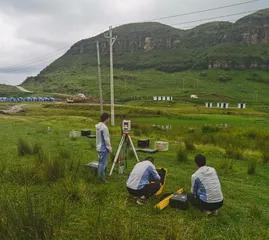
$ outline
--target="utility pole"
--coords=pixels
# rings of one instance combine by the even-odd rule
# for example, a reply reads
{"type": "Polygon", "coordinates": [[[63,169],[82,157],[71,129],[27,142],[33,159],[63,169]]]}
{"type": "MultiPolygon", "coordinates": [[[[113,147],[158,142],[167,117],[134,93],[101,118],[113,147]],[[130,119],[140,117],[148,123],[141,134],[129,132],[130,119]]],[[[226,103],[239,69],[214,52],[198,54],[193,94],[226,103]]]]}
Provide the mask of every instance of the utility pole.
{"type": "Polygon", "coordinates": [[[105,38],[108,40],[110,47],[110,82],[111,100],[111,125],[113,126],[115,125],[114,108],[114,86],[113,69],[113,45],[115,42],[117,38],[117,36],[115,37],[112,36],[112,26],[110,26],[109,29],[109,35],[107,34],[105,34],[105,38]]]}
{"type": "Polygon", "coordinates": [[[100,59],[99,44],[98,40],[96,43],[97,47],[97,55],[98,71],[99,84],[100,98],[100,110],[102,116],[103,110],[103,104],[102,89],[101,74],[100,59]]]}

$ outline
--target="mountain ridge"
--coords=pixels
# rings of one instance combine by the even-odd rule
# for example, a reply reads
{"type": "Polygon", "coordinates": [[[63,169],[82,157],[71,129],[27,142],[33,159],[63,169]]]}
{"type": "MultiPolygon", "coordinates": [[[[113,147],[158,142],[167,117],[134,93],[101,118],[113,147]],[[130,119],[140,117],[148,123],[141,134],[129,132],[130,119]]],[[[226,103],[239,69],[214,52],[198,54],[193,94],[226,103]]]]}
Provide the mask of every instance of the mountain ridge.
{"type": "MultiPolygon", "coordinates": [[[[169,73],[174,73],[189,70],[201,71],[209,69],[240,70],[269,70],[269,9],[265,9],[243,17],[234,23],[222,21],[217,21],[203,24],[194,28],[186,30],[179,29],[163,24],[155,22],[137,23],[126,24],[113,29],[113,35],[119,36],[113,47],[114,51],[114,67],[118,72],[125,71],[133,71],[134,76],[136,71],[146,69],[169,73]]],[[[100,41],[101,62],[103,71],[108,75],[109,61],[109,45],[102,33],[90,38],[81,40],[74,44],[66,53],[43,70],[37,76],[27,78],[22,85],[28,89],[74,93],[80,91],[89,84],[94,85],[96,80],[96,68],[97,64],[96,57],[96,40],[100,41]]]]}

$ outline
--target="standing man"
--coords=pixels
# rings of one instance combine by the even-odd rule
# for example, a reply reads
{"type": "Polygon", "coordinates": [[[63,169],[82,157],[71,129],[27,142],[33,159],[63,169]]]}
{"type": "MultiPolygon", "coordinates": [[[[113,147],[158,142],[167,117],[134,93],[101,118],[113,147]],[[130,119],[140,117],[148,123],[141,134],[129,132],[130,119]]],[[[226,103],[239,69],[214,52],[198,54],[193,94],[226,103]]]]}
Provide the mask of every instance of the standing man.
{"type": "Polygon", "coordinates": [[[109,152],[112,153],[112,147],[111,147],[109,131],[107,125],[109,121],[109,116],[106,112],[101,115],[101,122],[100,122],[95,126],[96,128],[96,149],[98,153],[98,163],[99,161],[98,168],[98,178],[104,182],[106,183],[105,176],[105,172],[108,161],[108,158],[109,152]]]}
{"type": "Polygon", "coordinates": [[[137,199],[137,203],[141,205],[146,203],[149,197],[155,194],[160,188],[160,179],[161,179],[154,165],[154,161],[152,157],[147,157],[145,160],[136,164],[129,177],[126,184],[129,194],[133,196],[137,199]]]}
{"type": "Polygon", "coordinates": [[[191,190],[191,194],[188,194],[188,200],[191,204],[199,209],[204,212],[207,216],[211,214],[216,215],[218,214],[218,209],[222,207],[223,203],[223,196],[220,183],[215,169],[211,167],[206,166],[206,157],[200,154],[195,157],[195,166],[199,169],[192,175],[191,182],[192,185],[191,190]]]}

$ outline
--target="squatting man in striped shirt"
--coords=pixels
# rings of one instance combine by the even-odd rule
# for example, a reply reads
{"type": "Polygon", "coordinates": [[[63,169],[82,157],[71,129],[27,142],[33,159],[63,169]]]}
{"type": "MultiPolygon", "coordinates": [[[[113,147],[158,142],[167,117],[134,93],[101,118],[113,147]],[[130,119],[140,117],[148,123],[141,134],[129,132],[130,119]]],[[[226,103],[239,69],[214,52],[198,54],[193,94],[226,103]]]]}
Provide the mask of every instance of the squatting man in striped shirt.
{"type": "Polygon", "coordinates": [[[223,203],[223,196],[220,183],[215,169],[211,167],[206,166],[206,157],[200,154],[195,157],[195,164],[198,169],[192,176],[191,181],[192,186],[191,189],[191,194],[188,194],[188,202],[199,209],[204,212],[207,216],[211,214],[216,215],[218,214],[218,209],[222,207],[223,203]]]}
{"type": "Polygon", "coordinates": [[[160,188],[161,187],[161,183],[160,182],[161,178],[156,169],[154,165],[154,159],[151,157],[147,157],[145,160],[136,164],[129,177],[126,184],[129,194],[133,196],[137,201],[137,203],[141,205],[146,203],[150,196],[154,195],[160,188]]]}

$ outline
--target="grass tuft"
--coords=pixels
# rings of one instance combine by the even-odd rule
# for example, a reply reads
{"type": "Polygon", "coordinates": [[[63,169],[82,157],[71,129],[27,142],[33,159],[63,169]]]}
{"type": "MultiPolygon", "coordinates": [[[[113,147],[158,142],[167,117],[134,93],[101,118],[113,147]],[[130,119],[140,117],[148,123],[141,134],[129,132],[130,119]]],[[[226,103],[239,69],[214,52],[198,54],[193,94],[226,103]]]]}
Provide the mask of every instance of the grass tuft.
{"type": "Polygon", "coordinates": [[[18,141],[17,148],[19,157],[20,156],[30,155],[34,152],[33,151],[31,144],[26,141],[25,139],[21,138],[19,138],[18,141]]]}

